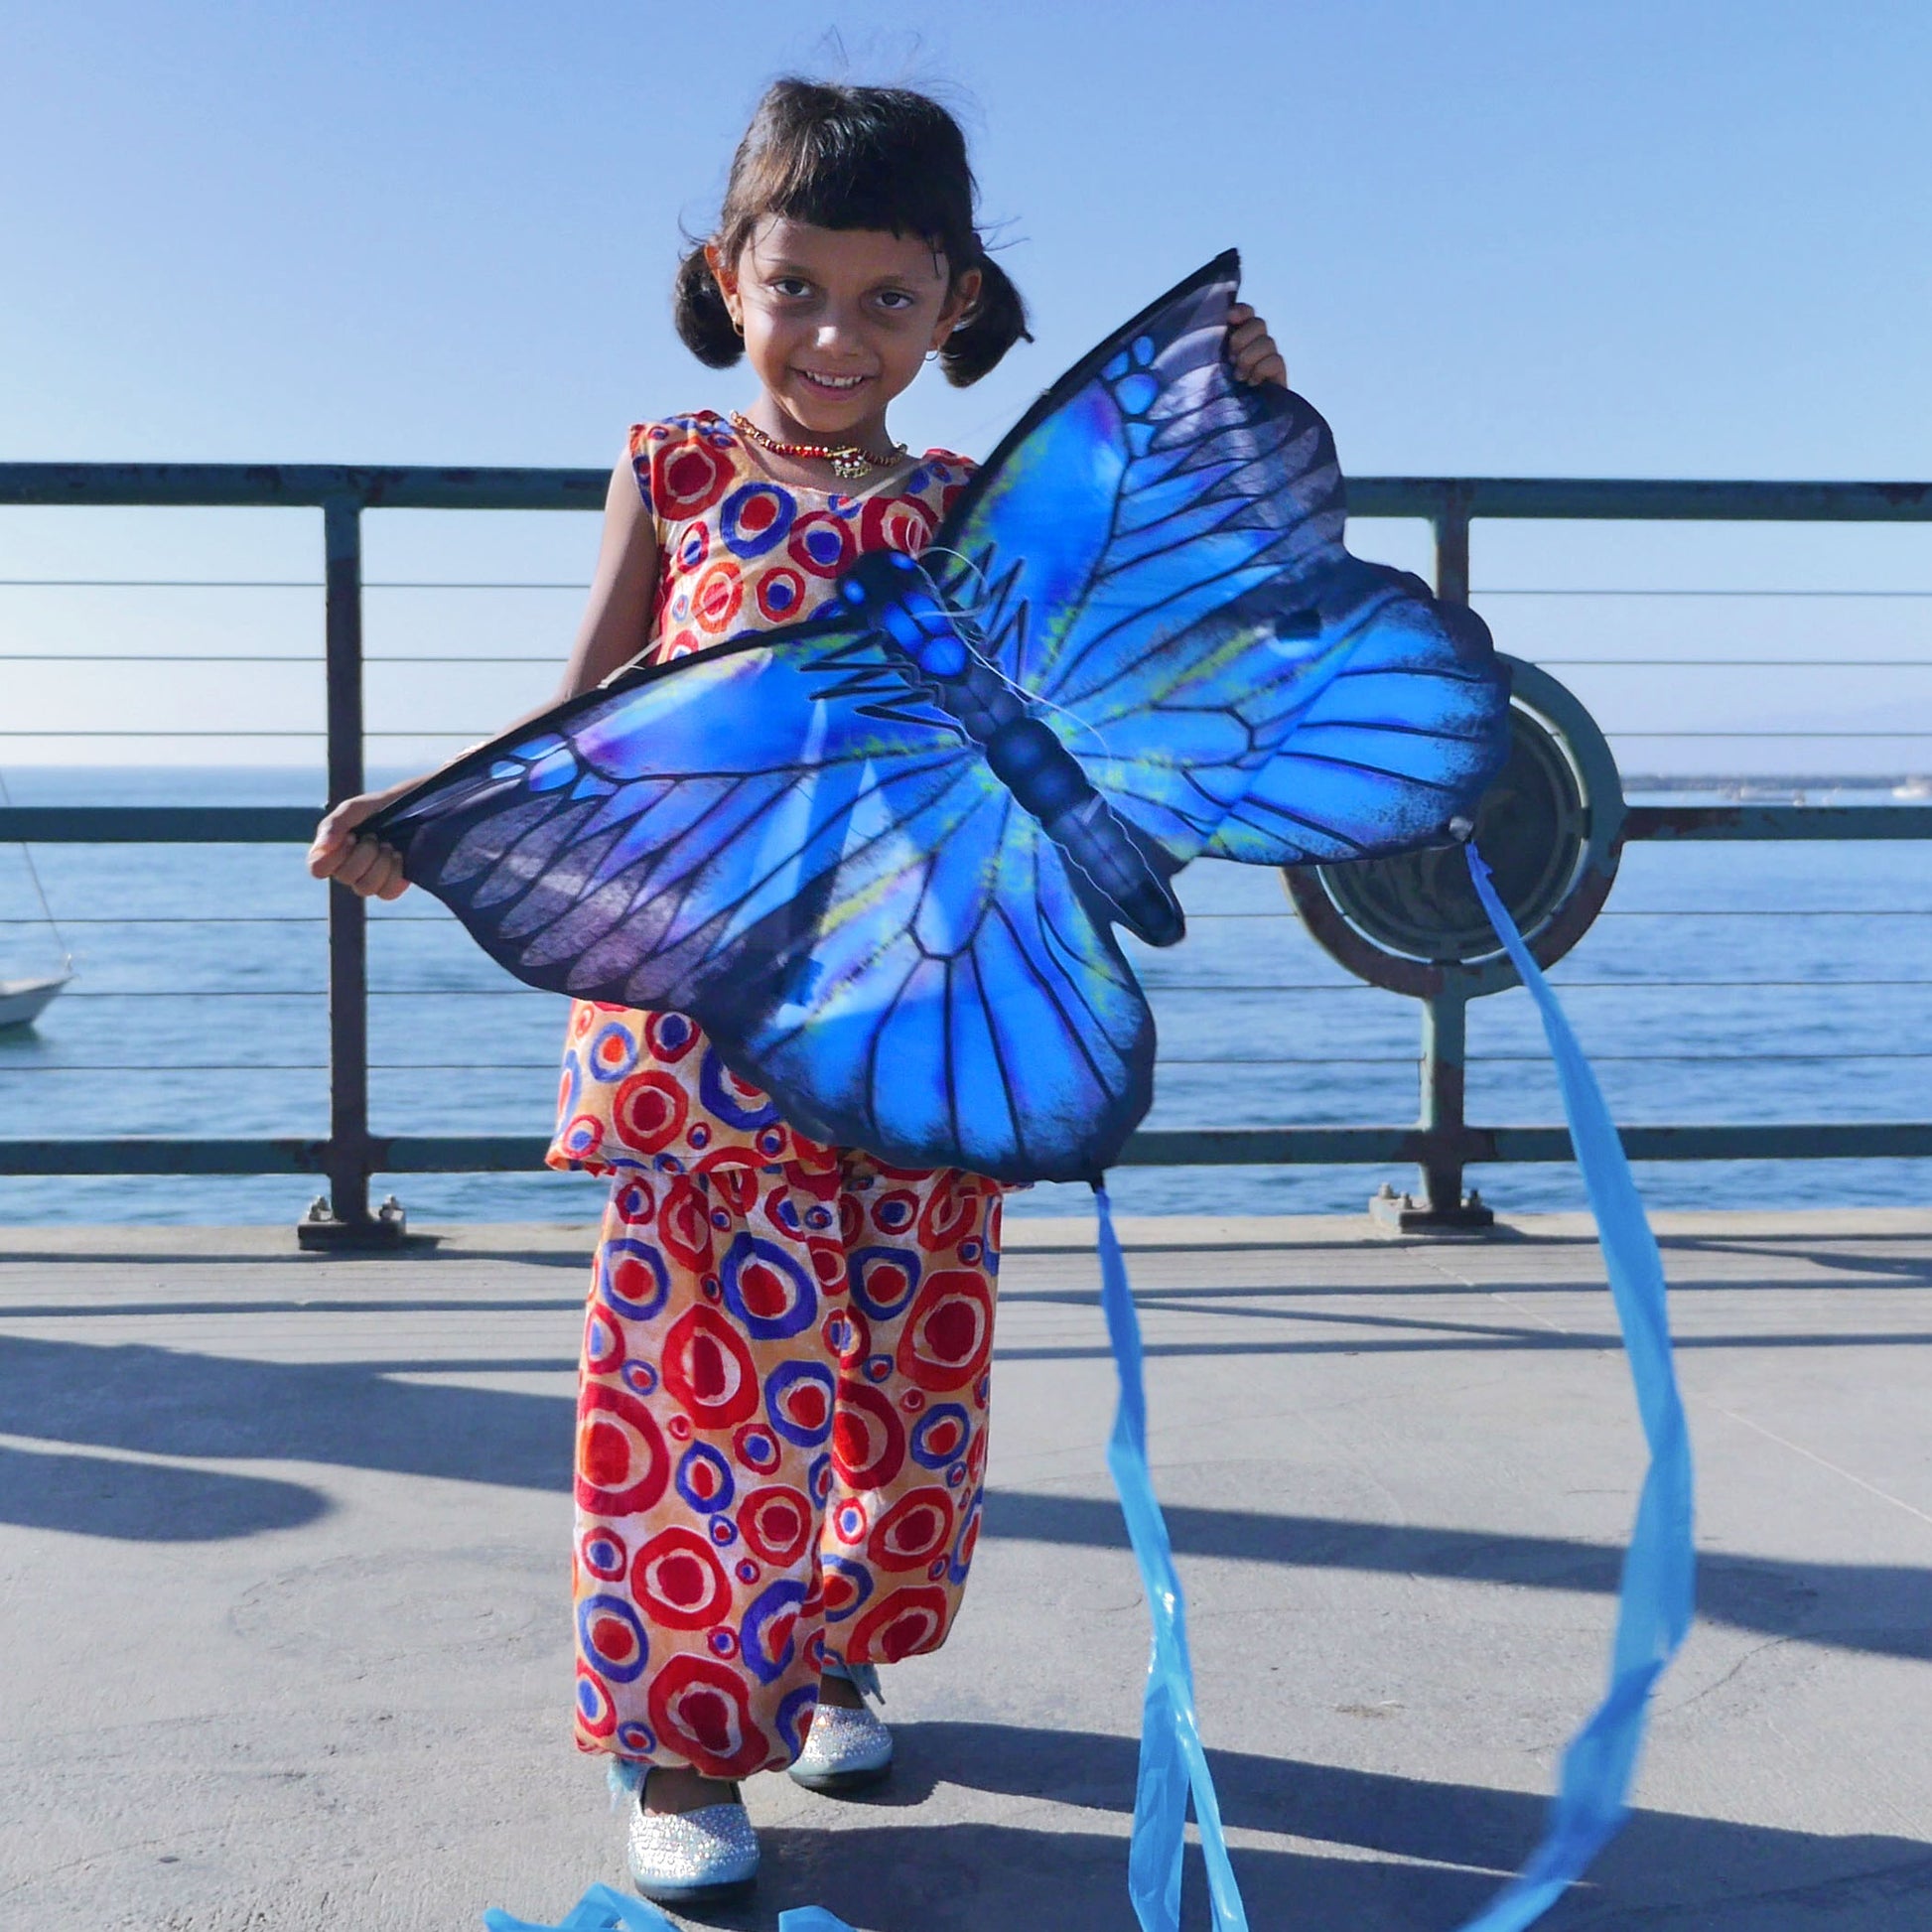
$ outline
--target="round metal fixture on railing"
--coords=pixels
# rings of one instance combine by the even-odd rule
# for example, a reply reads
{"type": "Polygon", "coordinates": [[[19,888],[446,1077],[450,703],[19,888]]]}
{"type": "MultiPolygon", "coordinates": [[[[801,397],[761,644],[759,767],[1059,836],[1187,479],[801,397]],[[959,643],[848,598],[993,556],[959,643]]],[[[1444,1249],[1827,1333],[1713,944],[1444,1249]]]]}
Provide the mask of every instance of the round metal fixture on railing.
{"type": "MultiPolygon", "coordinates": [[[[1548,966],[1571,949],[1597,916],[1615,877],[1625,805],[1613,757],[1589,713],[1560,681],[1525,661],[1504,656],[1512,677],[1511,746],[1505,768],[1477,802],[1473,836],[1502,897],[1540,964],[1548,966]]],[[[1470,886],[1462,850],[1449,845],[1393,858],[1285,869],[1288,890],[1309,932],[1334,959],[1368,982],[1420,998],[1453,991],[1465,999],[1504,990],[1518,982],[1470,886]]]]}
{"type": "MultiPolygon", "coordinates": [[[[1461,1185],[1465,1163],[1495,1158],[1493,1135],[1468,1128],[1464,1113],[1465,1015],[1468,1001],[1519,984],[1470,884],[1464,852],[1451,844],[1400,857],[1284,869],[1288,890],[1308,931],[1337,961],[1369,983],[1416,997],[1424,1003],[1421,1109],[1411,1148],[1423,1177],[1421,1203],[1386,1186],[1370,1205],[1375,1222],[1390,1232],[1455,1234],[1485,1231],[1494,1221],[1491,1209],[1461,1185]]],[[[1473,837],[1501,897],[1539,964],[1547,967],[1570,951],[1593,922],[1615,878],[1626,806],[1614,759],[1591,716],[1565,686],[1535,665],[1505,655],[1512,679],[1511,744],[1504,769],[1475,805],[1473,837]]]]}

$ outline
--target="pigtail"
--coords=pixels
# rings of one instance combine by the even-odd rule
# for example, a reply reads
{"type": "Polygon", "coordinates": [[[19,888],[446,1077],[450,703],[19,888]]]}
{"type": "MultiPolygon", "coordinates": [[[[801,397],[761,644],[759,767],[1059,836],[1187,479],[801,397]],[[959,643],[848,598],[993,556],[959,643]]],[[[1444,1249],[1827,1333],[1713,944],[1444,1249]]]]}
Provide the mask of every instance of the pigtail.
{"type": "Polygon", "coordinates": [[[734,325],[723,295],[701,244],[692,248],[680,261],[673,283],[673,316],[677,335],[704,365],[720,369],[735,365],[743,356],[743,340],[734,325]]]}
{"type": "Polygon", "coordinates": [[[982,285],[971,310],[940,348],[941,367],[949,383],[961,387],[968,386],[992,370],[1017,341],[1032,341],[1025,303],[1013,281],[999,265],[982,252],[978,265],[982,285]]]}

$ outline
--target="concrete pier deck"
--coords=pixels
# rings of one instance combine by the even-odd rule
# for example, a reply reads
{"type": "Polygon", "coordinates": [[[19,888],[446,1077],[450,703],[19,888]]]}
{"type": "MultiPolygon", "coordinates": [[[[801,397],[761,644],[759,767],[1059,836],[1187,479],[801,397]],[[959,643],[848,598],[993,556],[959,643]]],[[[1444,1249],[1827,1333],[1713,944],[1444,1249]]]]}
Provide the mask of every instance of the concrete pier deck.
{"type": "MultiPolygon", "coordinates": [[[[285,1230],[0,1229],[0,1926],[34,1932],[455,1932],[490,1904],[554,1920],[593,1878],[621,1882],[621,1825],[568,1740],[567,1471],[587,1229],[471,1226],[381,1260],[297,1256],[285,1230]]],[[[1595,1697],[1643,1453],[1595,1249],[1585,1223],[1546,1216],[1485,1244],[1385,1244],[1352,1220],[1163,1220],[1125,1224],[1147,1334],[1158,1476],[1188,1590],[1204,1729],[1257,1932],[1446,1932],[1477,1907],[1535,1840],[1561,1745],[1595,1697]]],[[[1925,1932],[1932,1900],[1932,1212],[1659,1215],[1701,1480],[1701,1621],[1661,1694],[1631,1824],[1547,1924],[1556,1932],[1925,1932]]],[[[950,1646],[886,1674],[900,1762],[881,1795],[843,1804],[762,1776],[747,1787],[767,1860],[756,1904],[718,1922],[768,1929],[782,1907],[817,1901],[872,1932],[1129,1929],[1123,1870],[1147,1620],[1100,1452],[1113,1401],[1088,1229],[1020,1220],[1002,1288],[990,1502],[972,1593],[950,1646]]],[[[1194,1861],[1187,1923],[1206,1923],[1194,1861]]]]}

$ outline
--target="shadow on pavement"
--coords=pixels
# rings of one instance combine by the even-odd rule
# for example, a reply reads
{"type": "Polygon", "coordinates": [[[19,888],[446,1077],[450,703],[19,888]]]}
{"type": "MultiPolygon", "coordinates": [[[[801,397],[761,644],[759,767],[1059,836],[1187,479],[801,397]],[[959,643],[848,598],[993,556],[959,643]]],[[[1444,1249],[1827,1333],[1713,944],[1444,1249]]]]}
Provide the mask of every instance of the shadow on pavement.
{"type": "MultiPolygon", "coordinates": [[[[1546,1797],[1234,1752],[1209,1752],[1224,1817],[1230,1829],[1278,1833],[1337,1850],[1237,1848],[1233,1858],[1255,1932],[1448,1932],[1480,1907],[1534,1845],[1544,1820],[1546,1797]]],[[[762,1832],[766,1861],[758,1902],[716,1924],[766,1929],[786,1904],[822,1903],[857,1926],[915,1932],[1007,1927],[1055,1932],[1131,1926],[1123,1836],[1002,1824],[920,1825],[908,1814],[902,1823],[821,1830],[798,1826],[762,1832]]],[[[1674,1932],[1775,1932],[1782,1927],[1867,1932],[1916,1932],[1932,1918],[1932,1849],[1903,1837],[1819,1835],[1640,1809],[1580,1887],[1542,1922],[1553,1932],[1614,1927],[1672,1928],[1674,1932]]],[[[917,1805],[940,1781],[1020,1801],[1047,1801],[1117,1814],[1123,1829],[1133,1801],[1137,1747],[1132,1739],[982,1724],[938,1723],[898,1727],[899,1764],[876,1807],[917,1805]]],[[[1184,1925],[1206,1926],[1205,1887],[1199,1856],[1189,1852],[1184,1925]]]]}
{"type": "MultiPolygon", "coordinates": [[[[8,1434],[73,1446],[190,1457],[288,1460],[560,1492],[569,1491],[574,1419],[570,1397],[398,1381],[395,1363],[275,1363],[184,1351],[0,1337],[1,1428],[8,1434]]],[[[1446,1578],[1609,1595],[1616,1589],[1621,1550],[1579,1540],[1211,1508],[1171,1502],[1164,1512],[1179,1555],[1335,1570],[1446,1578]]],[[[1932,1657],[1932,1628],[1924,1614],[1932,1572],[1905,1566],[1813,1563],[1708,1554],[1700,1562],[1700,1614],[1739,1628],[1854,1650],[1920,1659],[1932,1657]]],[[[213,1526],[187,1534],[233,1536],[297,1521],[289,1485],[267,1482],[247,1490],[226,1474],[115,1463],[133,1497],[165,1487],[181,1523],[213,1526]]],[[[1126,1550],[1119,1509],[1111,1498],[995,1490],[989,1495],[984,1534],[995,1539],[1126,1550]]],[[[43,1489],[29,1469],[0,1466],[0,1519],[98,1534],[153,1535],[134,1503],[104,1513],[85,1482],[43,1489]]],[[[417,1370],[528,1366],[455,1358],[465,1330],[451,1323],[452,1353],[407,1364],[417,1370]]]]}
{"type": "Polygon", "coordinates": [[[26,1528],[58,1530],[114,1540],[141,1542],[190,1542],[222,1540],[305,1525],[329,1512],[329,1500],[314,1488],[275,1479],[75,1453],[46,1453],[0,1446],[0,1523],[26,1528]]]}

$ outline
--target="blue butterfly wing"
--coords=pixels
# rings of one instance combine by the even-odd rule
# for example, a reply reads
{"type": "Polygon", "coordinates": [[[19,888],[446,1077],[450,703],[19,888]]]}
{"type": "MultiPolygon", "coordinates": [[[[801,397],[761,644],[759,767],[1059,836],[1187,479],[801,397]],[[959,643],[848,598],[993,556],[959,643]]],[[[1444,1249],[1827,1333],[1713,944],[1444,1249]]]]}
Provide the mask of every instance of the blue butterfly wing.
{"type": "MultiPolygon", "coordinates": [[[[1093,351],[1037,403],[969,487],[930,550],[948,598],[969,613],[994,662],[1029,694],[1095,783],[1178,864],[1196,856],[1276,758],[1298,723],[1375,629],[1438,651],[1453,623],[1418,582],[1362,564],[1343,549],[1344,488],[1327,424],[1305,400],[1277,386],[1240,383],[1225,356],[1226,315],[1238,280],[1239,258],[1230,251],[1195,274],[1093,351]]],[[[1483,638],[1457,632],[1464,683],[1452,698],[1422,668],[1401,700],[1385,682],[1383,710],[1405,711],[1418,732],[1465,732],[1470,699],[1499,718],[1508,692],[1483,638]]],[[[1283,803],[1291,783],[1327,789],[1317,767],[1304,762],[1271,777],[1271,794],[1283,803]]],[[[1386,815],[1386,823],[1442,825],[1435,798],[1419,788],[1411,812],[1386,815]]],[[[1386,679],[1399,679],[1403,665],[1385,651],[1376,658],[1386,679]]]]}
{"type": "Polygon", "coordinates": [[[407,875],[448,903],[492,957],[525,982],[560,993],[696,1017],[732,1067],[770,1093],[784,1119],[835,1144],[863,1146],[896,1165],[962,1167],[1008,1179],[1091,1176],[1109,1162],[1151,1098],[1153,1028],[1145,1003],[1104,918],[1089,907],[1083,883],[990,771],[983,755],[864,633],[817,621],[631,676],[473,753],[388,808],[364,828],[401,849],[407,875]]]}
{"type": "Polygon", "coordinates": [[[1278,750],[1203,848],[1207,856],[1271,865],[1332,862],[1388,854],[1441,840],[1449,819],[1468,808],[1508,756],[1507,672],[1496,661],[1486,628],[1472,613],[1429,599],[1419,580],[1361,563],[1335,587],[1342,594],[1324,615],[1344,646],[1342,661],[1296,717],[1278,750]]]}
{"type": "Polygon", "coordinates": [[[1152,1100],[1153,1018],[1106,920],[1091,908],[1084,884],[1059,850],[989,773],[982,796],[964,819],[936,808],[909,816],[901,843],[879,848],[842,875],[838,890],[864,916],[824,919],[808,969],[785,1001],[748,1015],[699,1012],[715,1039],[737,1043],[787,1119],[826,1140],[867,1147],[908,1165],[956,1166],[1009,1180],[1094,1178],[1108,1167],[1152,1100]]]}

